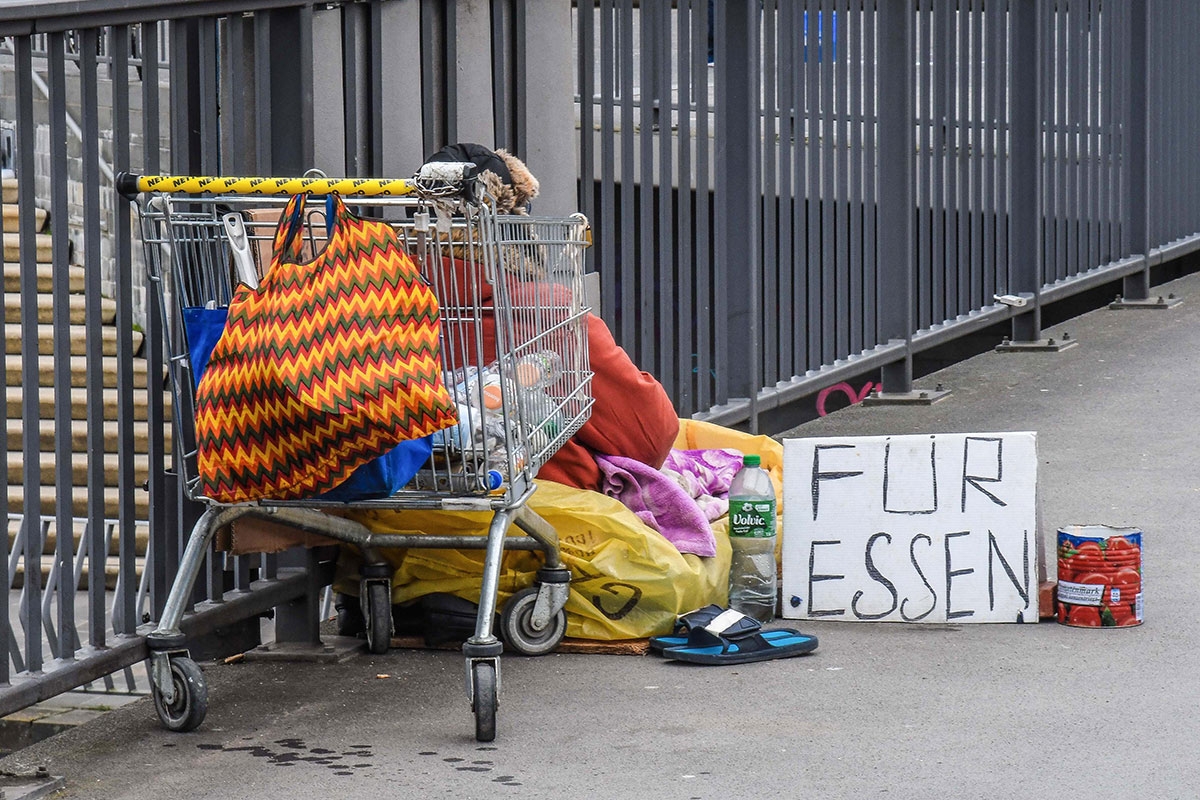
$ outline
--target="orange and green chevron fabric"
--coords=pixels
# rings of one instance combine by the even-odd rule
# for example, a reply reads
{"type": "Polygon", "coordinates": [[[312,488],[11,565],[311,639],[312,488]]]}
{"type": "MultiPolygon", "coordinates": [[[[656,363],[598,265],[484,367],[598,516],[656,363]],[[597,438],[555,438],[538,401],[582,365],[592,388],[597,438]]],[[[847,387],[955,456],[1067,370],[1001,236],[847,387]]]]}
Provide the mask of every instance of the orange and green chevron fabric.
{"type": "Polygon", "coordinates": [[[235,289],[224,330],[196,392],[196,427],[200,489],[205,496],[222,503],[309,498],[339,486],[357,468],[407,440],[422,437],[455,424],[454,406],[442,380],[438,302],[388,223],[356,217],[335,194],[327,197],[327,239],[324,249],[311,260],[302,261],[305,194],[292,197],[276,229],[271,266],[257,289],[244,284],[235,289]]]}

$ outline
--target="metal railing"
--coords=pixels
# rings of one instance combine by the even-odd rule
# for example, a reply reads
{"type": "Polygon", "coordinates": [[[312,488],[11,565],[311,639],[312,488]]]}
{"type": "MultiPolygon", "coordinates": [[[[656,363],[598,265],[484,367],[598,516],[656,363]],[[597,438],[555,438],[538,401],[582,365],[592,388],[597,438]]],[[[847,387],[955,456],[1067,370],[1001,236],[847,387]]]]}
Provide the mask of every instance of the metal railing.
{"type": "MultiPolygon", "coordinates": [[[[832,384],[878,369],[887,394],[911,391],[915,355],[997,323],[1010,324],[1014,341],[1038,342],[1044,306],[1116,280],[1129,300],[1149,298],[1150,267],[1200,248],[1200,156],[1192,144],[1200,82],[1187,34],[1200,20],[1200,5],[1184,0],[765,0],[708,4],[708,0],[374,0],[344,4],[290,0],[188,0],[176,3],[45,2],[0,5],[0,70],[11,70],[11,95],[0,95],[0,127],[15,132],[18,234],[5,348],[22,356],[21,387],[41,386],[47,403],[25,402],[2,447],[28,464],[6,510],[24,519],[10,549],[9,577],[41,575],[43,553],[54,560],[55,580],[25,580],[20,595],[0,591],[0,602],[22,625],[0,630],[0,715],[145,659],[144,632],[158,619],[196,510],[183,503],[175,480],[163,373],[162,321],[148,311],[127,204],[115,203],[103,167],[149,174],[300,174],[314,166],[333,176],[409,177],[427,154],[451,140],[508,147],[526,160],[543,185],[538,211],[582,211],[592,220],[603,315],[634,360],[663,380],[680,414],[747,426],[832,384]],[[50,213],[48,243],[31,229],[40,204],[50,213]],[[48,283],[53,311],[38,319],[38,296],[48,283]],[[114,591],[97,578],[114,564],[121,578],[114,591]],[[43,337],[48,379],[38,366],[39,328],[43,337]],[[72,352],[72,327],[85,331],[72,352]]],[[[316,557],[297,555],[228,557],[212,553],[184,629],[202,633],[280,605],[275,631],[296,641],[315,640],[316,557]]]]}
{"type": "Polygon", "coordinates": [[[1196,21],[1200,7],[1177,0],[782,0],[710,4],[705,0],[593,0],[576,10],[579,109],[583,209],[595,223],[604,312],[625,348],[669,387],[681,414],[756,427],[758,417],[852,376],[882,370],[885,393],[911,392],[913,355],[994,323],[1011,321],[1013,341],[1039,341],[1043,305],[1111,281],[1121,281],[1125,299],[1147,298],[1151,265],[1196,249],[1200,218],[1194,199],[1200,163],[1183,130],[1194,121],[1200,76],[1186,55],[1186,26],[1196,21]],[[1010,293],[1027,301],[1019,307],[994,300],[1010,293]]]}

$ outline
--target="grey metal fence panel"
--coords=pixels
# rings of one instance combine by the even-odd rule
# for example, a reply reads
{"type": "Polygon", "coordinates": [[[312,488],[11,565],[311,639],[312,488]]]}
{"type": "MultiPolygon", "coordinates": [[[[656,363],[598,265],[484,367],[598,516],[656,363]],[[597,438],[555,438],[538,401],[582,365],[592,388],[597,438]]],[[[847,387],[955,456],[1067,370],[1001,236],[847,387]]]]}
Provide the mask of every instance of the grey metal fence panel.
{"type": "MultiPolygon", "coordinates": [[[[319,8],[336,17],[336,52],[313,53],[313,5],[303,0],[250,0],[244,3],[201,3],[117,9],[104,2],[32,6],[33,14],[0,6],[0,57],[13,72],[13,96],[0,98],[0,126],[15,133],[21,318],[9,314],[4,331],[6,350],[22,357],[20,437],[6,440],[4,448],[23,455],[23,475],[10,470],[9,525],[18,532],[6,558],[8,583],[0,626],[0,715],[95,679],[115,687],[112,675],[124,671],[126,689],[136,688],[131,667],[147,657],[141,634],[160,613],[196,509],[183,505],[173,471],[184,455],[173,450],[172,416],[191,411],[170,407],[161,369],[140,368],[163,361],[163,337],[179,320],[164,320],[148,305],[130,207],[113,196],[112,172],[218,174],[252,169],[267,174],[313,167],[312,59],[333,72],[330,96],[314,98],[339,126],[337,168],[368,175],[381,167],[387,142],[418,142],[403,153],[387,152],[388,160],[416,170],[425,154],[445,144],[457,126],[452,33],[443,13],[475,13],[474,4],[424,4],[423,46],[404,49],[404,71],[425,90],[437,114],[414,107],[399,115],[373,113],[383,97],[383,39],[376,29],[383,2],[319,8]],[[51,228],[48,246],[33,230],[38,197],[47,204],[51,228]],[[50,305],[39,319],[39,265],[49,261],[50,305]],[[424,137],[395,127],[430,124],[424,137]],[[85,331],[74,345],[69,331],[79,324],[85,331]],[[134,339],[137,327],[145,331],[141,351],[134,339]],[[80,287],[74,272],[85,263],[80,287]]],[[[230,558],[211,553],[206,578],[196,590],[193,631],[248,619],[305,591],[302,582],[281,573],[275,556],[230,558]]],[[[492,144],[521,153],[527,139],[525,37],[530,25],[523,0],[495,0],[489,7],[496,35],[487,54],[497,112],[492,144]]],[[[6,370],[0,377],[7,393],[17,383],[6,370]]]]}

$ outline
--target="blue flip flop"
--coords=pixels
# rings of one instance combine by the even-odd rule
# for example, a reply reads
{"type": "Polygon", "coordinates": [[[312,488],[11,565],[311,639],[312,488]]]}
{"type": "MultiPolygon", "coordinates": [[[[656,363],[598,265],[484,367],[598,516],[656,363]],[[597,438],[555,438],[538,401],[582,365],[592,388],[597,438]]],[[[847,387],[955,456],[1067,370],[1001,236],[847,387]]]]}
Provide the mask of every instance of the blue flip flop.
{"type": "Polygon", "coordinates": [[[818,642],[817,638],[791,629],[775,629],[755,632],[734,637],[714,633],[706,628],[696,628],[690,631],[688,645],[666,649],[663,654],[666,658],[707,665],[738,664],[803,655],[816,649],[818,642]]]}
{"type": "Polygon", "coordinates": [[[657,636],[649,638],[649,647],[652,652],[663,654],[665,650],[688,645],[691,630],[712,626],[719,620],[715,627],[732,636],[745,635],[757,631],[761,626],[756,620],[729,609],[725,609],[715,604],[711,604],[678,616],[672,635],[657,636]]]}

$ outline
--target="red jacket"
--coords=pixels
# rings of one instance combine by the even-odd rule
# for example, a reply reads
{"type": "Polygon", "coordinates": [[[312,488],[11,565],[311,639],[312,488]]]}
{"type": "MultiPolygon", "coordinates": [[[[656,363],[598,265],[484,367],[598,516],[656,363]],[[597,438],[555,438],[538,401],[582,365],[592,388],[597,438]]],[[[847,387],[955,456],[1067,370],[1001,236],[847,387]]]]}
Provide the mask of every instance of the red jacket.
{"type": "MultiPolygon", "coordinates": [[[[603,319],[589,313],[586,317],[590,366],[593,372],[592,395],[594,400],[590,419],[539,471],[538,477],[597,492],[601,486],[601,474],[594,455],[617,455],[635,459],[658,469],[662,465],[678,433],[679,421],[670,398],[655,377],[637,367],[618,344],[603,319]]],[[[495,318],[486,313],[477,327],[473,320],[456,323],[455,305],[474,304],[486,309],[493,305],[492,288],[461,260],[445,258],[439,275],[434,276],[434,288],[441,302],[443,333],[453,353],[444,355],[450,367],[479,363],[475,331],[478,326],[482,341],[483,365],[496,359],[495,318]]],[[[539,286],[534,292],[561,291],[561,287],[525,283],[520,286],[539,286]]],[[[510,284],[510,292],[527,292],[510,284]]]]}

